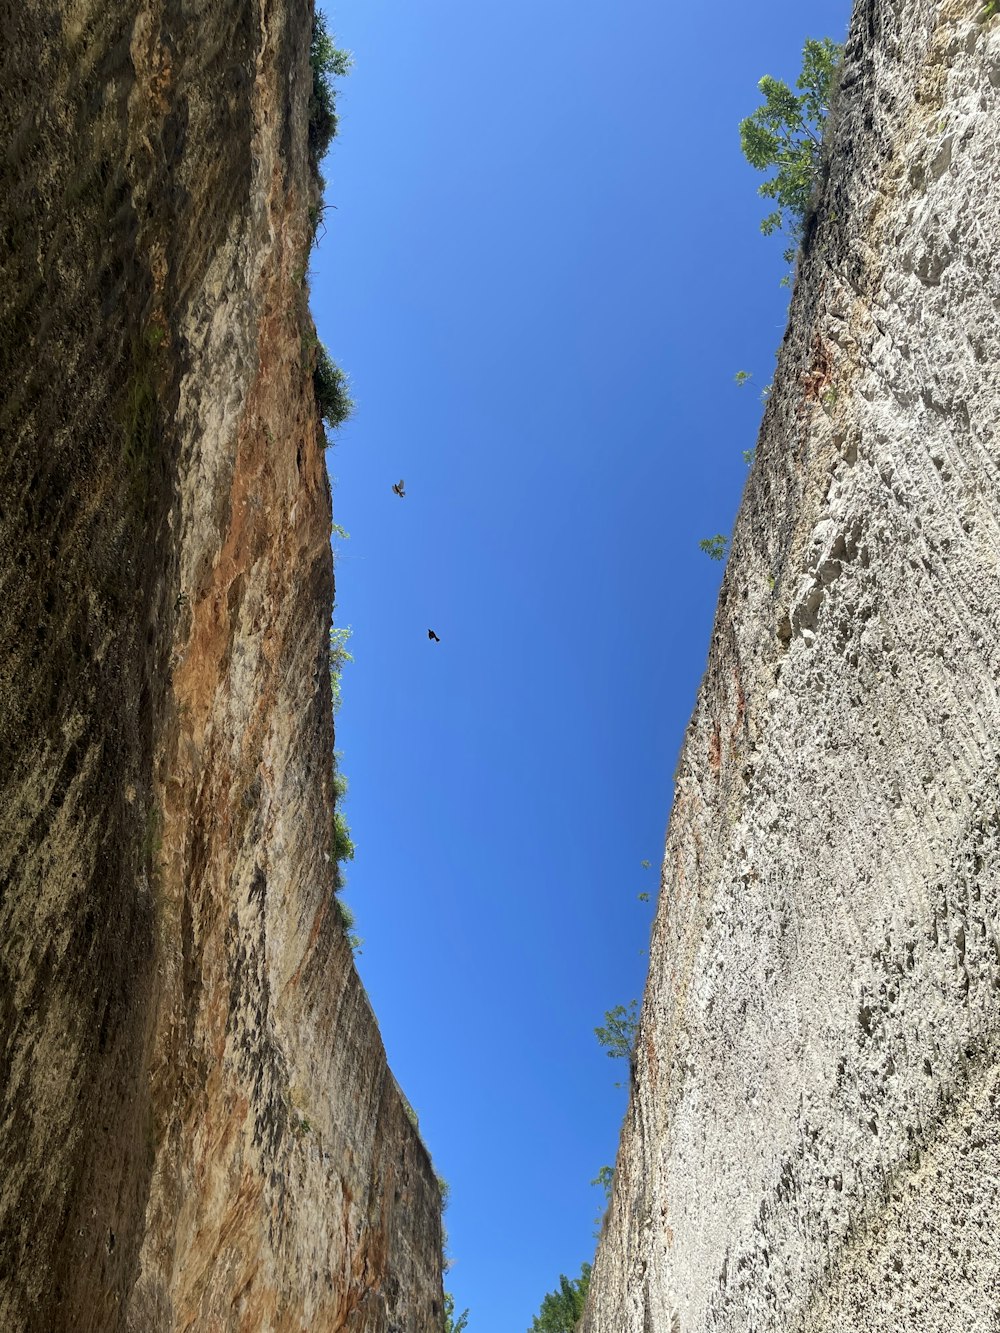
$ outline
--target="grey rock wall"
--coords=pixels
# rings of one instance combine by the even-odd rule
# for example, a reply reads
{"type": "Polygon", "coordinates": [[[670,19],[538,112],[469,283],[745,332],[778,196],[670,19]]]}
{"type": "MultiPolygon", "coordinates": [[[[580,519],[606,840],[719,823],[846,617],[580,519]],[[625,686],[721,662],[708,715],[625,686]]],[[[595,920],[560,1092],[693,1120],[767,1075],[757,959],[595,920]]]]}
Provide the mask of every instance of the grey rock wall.
{"type": "Polygon", "coordinates": [[[723,583],[708,665],[679,766],[628,1110],[583,1328],[586,1333],[854,1333],[987,1333],[1000,1327],[1000,556],[1000,21],[974,2],[858,0],[829,138],[826,173],[794,291],[790,321],[723,583]]]}

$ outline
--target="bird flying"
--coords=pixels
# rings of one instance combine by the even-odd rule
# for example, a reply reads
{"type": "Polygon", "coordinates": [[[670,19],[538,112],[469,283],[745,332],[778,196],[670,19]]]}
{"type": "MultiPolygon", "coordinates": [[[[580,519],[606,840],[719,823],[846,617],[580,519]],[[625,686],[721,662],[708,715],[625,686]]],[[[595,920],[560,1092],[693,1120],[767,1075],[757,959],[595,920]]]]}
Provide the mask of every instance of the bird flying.
{"type": "Polygon", "coordinates": [[[393,492],[401,498],[405,498],[405,490],[404,479],[400,479],[397,483],[393,484],[391,488],[393,492]]]}
{"type": "Polygon", "coordinates": [[[428,629],[428,638],[433,641],[440,642],[440,638],[432,629],[428,629]]]}

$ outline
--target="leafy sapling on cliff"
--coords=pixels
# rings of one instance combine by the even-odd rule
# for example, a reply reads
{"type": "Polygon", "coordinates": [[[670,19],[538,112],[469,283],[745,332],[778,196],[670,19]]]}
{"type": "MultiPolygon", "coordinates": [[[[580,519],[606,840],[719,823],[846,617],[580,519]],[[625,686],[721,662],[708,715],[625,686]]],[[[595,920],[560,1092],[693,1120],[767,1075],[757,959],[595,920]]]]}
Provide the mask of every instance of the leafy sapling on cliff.
{"type": "Polygon", "coordinates": [[[698,544],[700,549],[708,555],[710,559],[720,561],[725,558],[729,539],[725,534],[718,533],[711,537],[700,540],[698,544]]]}
{"type": "Polygon", "coordinates": [[[792,241],[784,257],[791,264],[802,239],[803,225],[818,173],[824,128],[844,49],[829,38],[805,41],[802,70],[793,91],[785,82],[767,75],[758,83],[765,101],[753,114],[742,121],[739,128],[742,150],[748,162],[757,170],[775,172],[759,189],[759,193],[778,205],[760,224],[765,236],[783,228],[792,241]]]}
{"type": "Polygon", "coordinates": [[[600,1186],[604,1192],[606,1203],[610,1203],[614,1174],[614,1167],[606,1165],[601,1167],[596,1177],[590,1182],[591,1186],[600,1186]]]}
{"type": "Polygon", "coordinates": [[[605,1013],[605,1024],[594,1029],[598,1042],[605,1050],[609,1058],[628,1058],[631,1067],[638,1024],[637,1010],[638,1002],[634,998],[628,1006],[618,1005],[605,1013]]]}
{"type": "Polygon", "coordinates": [[[455,1310],[455,1298],[450,1292],[444,1292],[444,1333],[461,1333],[468,1328],[469,1310],[467,1309],[456,1315],[455,1310]]]}
{"type": "Polygon", "coordinates": [[[628,1006],[618,1005],[605,1013],[605,1025],[594,1028],[599,1043],[605,1050],[609,1058],[623,1058],[631,1056],[638,1026],[637,1009],[638,1002],[634,998],[628,1006]]]}

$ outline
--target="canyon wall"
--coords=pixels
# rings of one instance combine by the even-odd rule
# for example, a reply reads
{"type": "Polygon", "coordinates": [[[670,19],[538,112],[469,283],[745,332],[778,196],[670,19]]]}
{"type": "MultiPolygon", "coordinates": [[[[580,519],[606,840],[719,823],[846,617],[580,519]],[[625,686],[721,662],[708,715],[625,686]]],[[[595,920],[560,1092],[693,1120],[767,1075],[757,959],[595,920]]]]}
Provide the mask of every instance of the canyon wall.
{"type": "Polygon", "coordinates": [[[978,0],[858,0],[783,345],[722,588],[708,666],[679,764],[627,1113],[583,1326],[586,1333],[760,1333],[764,1330],[983,1333],[1000,1328],[1000,898],[1000,18],[978,0]]]}
{"type": "Polygon", "coordinates": [[[304,280],[318,197],[307,141],[311,4],[296,0],[0,0],[0,1026],[0,1326],[8,1333],[198,1330],[436,1333],[442,1323],[440,1195],[432,1167],[392,1076],[333,901],[333,738],[327,633],[332,605],[331,498],[312,383],[314,337],[304,280]]]}

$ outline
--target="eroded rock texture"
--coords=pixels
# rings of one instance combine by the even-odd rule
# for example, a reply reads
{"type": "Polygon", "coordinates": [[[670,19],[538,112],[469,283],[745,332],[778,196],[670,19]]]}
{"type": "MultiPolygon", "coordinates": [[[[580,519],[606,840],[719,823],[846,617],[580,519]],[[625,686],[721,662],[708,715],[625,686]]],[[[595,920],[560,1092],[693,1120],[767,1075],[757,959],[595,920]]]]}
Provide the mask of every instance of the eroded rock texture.
{"type": "Polygon", "coordinates": [[[312,388],[312,330],[303,283],[316,190],[307,153],[309,3],[292,0],[0,0],[0,1098],[0,1327],[7,1333],[198,1330],[348,1330],[352,1333],[436,1333],[441,1321],[439,1193],[429,1159],[408,1120],[332,904],[332,719],[326,636],[332,602],[331,503],[312,388]]]}
{"type": "Polygon", "coordinates": [[[757,1333],[761,1330],[986,1333],[997,1328],[1000,1287],[1000,699],[1000,20],[976,0],[858,0],[830,140],[827,175],[800,269],[776,382],[733,542],[704,680],[679,769],[627,1118],[584,1325],[588,1333],[757,1333]]]}

